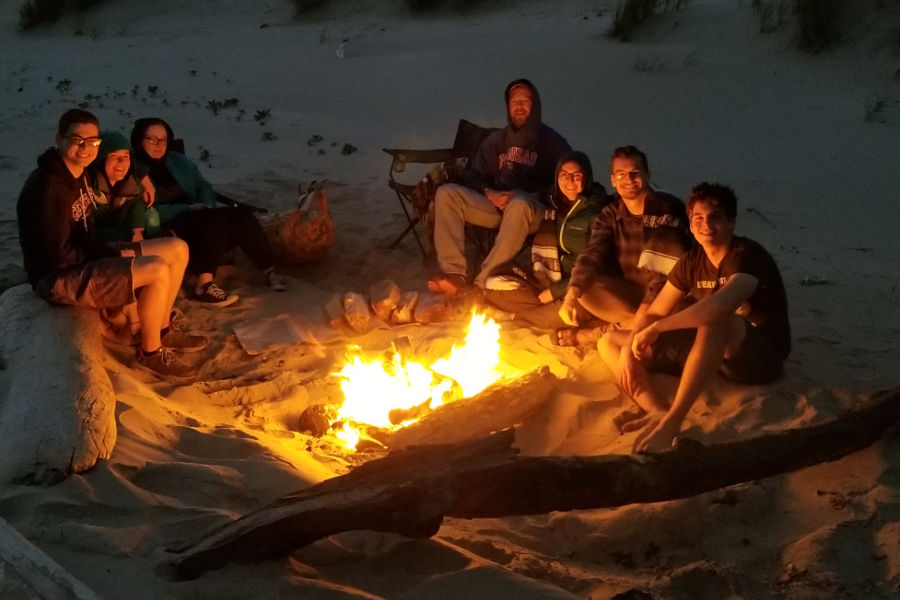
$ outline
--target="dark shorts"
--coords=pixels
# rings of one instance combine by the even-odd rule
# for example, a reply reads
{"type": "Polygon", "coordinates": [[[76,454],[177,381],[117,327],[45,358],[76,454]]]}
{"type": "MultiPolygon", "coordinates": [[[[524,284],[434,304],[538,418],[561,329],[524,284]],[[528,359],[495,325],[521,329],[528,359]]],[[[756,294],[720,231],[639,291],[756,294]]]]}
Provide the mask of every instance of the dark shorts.
{"type": "Polygon", "coordinates": [[[94,260],[50,274],[39,281],[35,287],[37,294],[49,303],[67,305],[91,308],[111,308],[124,306],[135,301],[132,272],[133,257],[111,257],[94,260]]]}
{"type": "MultiPolygon", "coordinates": [[[[739,383],[755,385],[769,383],[782,375],[784,360],[782,353],[757,329],[746,322],[746,336],[736,356],[723,360],[719,372],[728,379],[739,383]]],[[[685,329],[661,333],[653,347],[653,357],[648,368],[652,371],[680,375],[696,336],[696,329],[685,329]]]]}

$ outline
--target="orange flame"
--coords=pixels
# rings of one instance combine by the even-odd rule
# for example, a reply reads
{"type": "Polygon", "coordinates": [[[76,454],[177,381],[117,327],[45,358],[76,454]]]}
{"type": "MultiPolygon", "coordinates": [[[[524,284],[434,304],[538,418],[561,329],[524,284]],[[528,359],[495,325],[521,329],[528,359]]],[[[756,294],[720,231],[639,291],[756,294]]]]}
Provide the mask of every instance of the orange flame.
{"type": "Polygon", "coordinates": [[[335,436],[349,449],[355,448],[360,434],[351,424],[367,424],[389,429],[397,429],[416,419],[412,411],[413,416],[398,423],[392,422],[392,410],[396,421],[397,409],[405,410],[426,405],[430,409],[460,398],[473,396],[500,379],[519,375],[518,371],[502,365],[499,356],[500,348],[499,325],[490,318],[473,312],[463,344],[454,346],[447,357],[439,359],[428,365],[394,353],[390,361],[364,358],[358,348],[336,376],[342,379],[341,386],[346,401],[337,413],[342,426],[334,431],[335,436]]]}

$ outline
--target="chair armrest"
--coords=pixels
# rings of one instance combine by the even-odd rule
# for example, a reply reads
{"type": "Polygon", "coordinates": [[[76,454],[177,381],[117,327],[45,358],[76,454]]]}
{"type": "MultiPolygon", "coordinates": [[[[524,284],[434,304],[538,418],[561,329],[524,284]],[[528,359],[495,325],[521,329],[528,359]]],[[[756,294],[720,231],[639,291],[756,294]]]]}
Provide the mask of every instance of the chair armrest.
{"type": "Polygon", "coordinates": [[[430,163],[440,163],[449,160],[453,157],[453,148],[423,150],[407,149],[395,149],[383,148],[383,151],[391,155],[395,162],[410,163],[419,163],[423,164],[430,163]]]}
{"type": "Polygon", "coordinates": [[[268,213],[268,209],[233,199],[216,192],[216,201],[227,206],[238,208],[244,208],[250,211],[250,212],[262,214],[268,213]]]}

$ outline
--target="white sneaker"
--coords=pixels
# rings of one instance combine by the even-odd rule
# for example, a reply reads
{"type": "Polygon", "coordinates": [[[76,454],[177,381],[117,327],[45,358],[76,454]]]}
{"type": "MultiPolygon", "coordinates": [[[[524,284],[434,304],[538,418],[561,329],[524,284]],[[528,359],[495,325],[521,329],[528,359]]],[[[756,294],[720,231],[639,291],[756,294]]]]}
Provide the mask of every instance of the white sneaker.
{"type": "Polygon", "coordinates": [[[266,281],[269,288],[275,291],[281,292],[286,291],[286,287],[287,282],[285,277],[277,272],[276,270],[272,269],[266,273],[266,281]]]}

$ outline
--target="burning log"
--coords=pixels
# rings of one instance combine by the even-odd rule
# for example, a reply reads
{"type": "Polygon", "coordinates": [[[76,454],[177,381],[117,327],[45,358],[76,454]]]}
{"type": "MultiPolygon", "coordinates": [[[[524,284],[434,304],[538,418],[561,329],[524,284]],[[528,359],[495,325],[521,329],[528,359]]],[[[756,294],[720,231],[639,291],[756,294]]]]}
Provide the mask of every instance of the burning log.
{"type": "Polygon", "coordinates": [[[488,434],[520,423],[543,406],[550,398],[559,381],[545,366],[511,381],[501,380],[473,397],[457,400],[421,415],[419,420],[394,433],[385,445],[392,449],[401,449],[412,445],[453,443],[478,438],[488,434]]]}
{"type": "Polygon", "coordinates": [[[218,528],[189,546],[173,550],[180,553],[167,564],[172,578],[191,578],[235,560],[252,561],[281,556],[318,539],[339,532],[360,529],[396,532],[413,537],[429,537],[437,532],[444,516],[467,518],[496,517],[617,506],[638,502],[654,502],[678,499],[748,481],[752,481],[839,458],[870,445],[900,419],[900,388],[880,393],[858,407],[824,423],[740,441],[707,446],[683,439],[670,451],[640,456],[562,457],[518,457],[512,446],[514,431],[508,430],[481,439],[446,445],[410,447],[365,464],[351,472],[284,497],[270,505],[218,528]]]}

